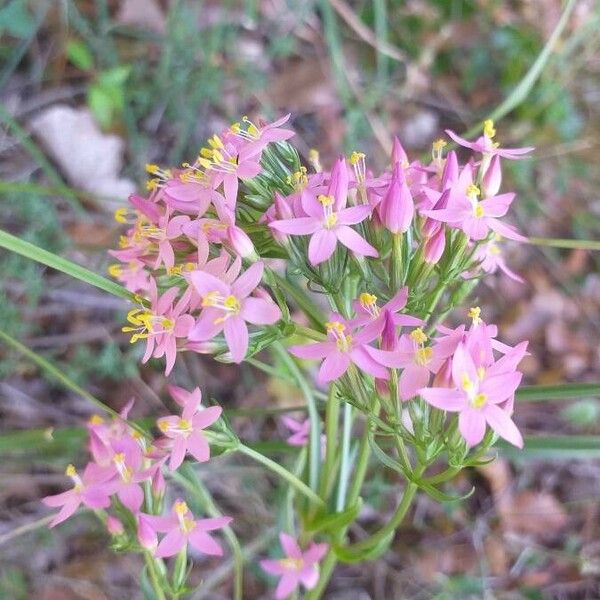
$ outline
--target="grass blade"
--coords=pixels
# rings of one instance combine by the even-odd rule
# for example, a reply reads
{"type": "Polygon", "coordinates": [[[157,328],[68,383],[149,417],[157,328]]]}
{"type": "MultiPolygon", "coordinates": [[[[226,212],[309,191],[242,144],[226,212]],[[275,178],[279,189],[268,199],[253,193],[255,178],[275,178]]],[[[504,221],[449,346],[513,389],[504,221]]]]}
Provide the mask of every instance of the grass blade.
{"type": "Polygon", "coordinates": [[[516,399],[522,402],[533,402],[553,400],[560,400],[600,396],[600,381],[593,383],[571,383],[552,385],[523,386],[517,390],[516,399]]]}
{"type": "Polygon", "coordinates": [[[571,239],[553,238],[543,238],[534,237],[528,238],[528,242],[533,245],[567,249],[581,249],[593,251],[600,251],[600,241],[592,240],[571,239]]]}
{"type": "Polygon", "coordinates": [[[558,459],[565,460],[580,459],[587,460],[600,458],[600,436],[568,435],[560,436],[531,436],[525,438],[525,447],[521,450],[514,447],[503,441],[499,440],[496,446],[502,455],[515,460],[544,459],[558,459]]]}
{"type": "Polygon", "coordinates": [[[8,250],[62,272],[72,277],[94,286],[115,296],[134,301],[134,296],[122,286],[75,263],[10,234],[4,230],[0,230],[0,246],[8,250]]]}

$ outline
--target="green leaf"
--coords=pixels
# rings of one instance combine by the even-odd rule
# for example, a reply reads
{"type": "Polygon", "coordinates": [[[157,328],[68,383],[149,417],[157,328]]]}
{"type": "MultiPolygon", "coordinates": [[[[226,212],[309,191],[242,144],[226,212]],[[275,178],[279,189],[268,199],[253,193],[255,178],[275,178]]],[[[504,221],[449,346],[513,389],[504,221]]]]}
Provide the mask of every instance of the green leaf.
{"type": "Polygon", "coordinates": [[[98,82],[105,87],[122,87],[131,72],[131,66],[127,65],[121,65],[105,71],[104,71],[98,75],[98,82]]]}
{"type": "Polygon", "coordinates": [[[340,530],[355,520],[359,513],[363,503],[360,497],[356,503],[342,512],[317,515],[315,519],[305,525],[305,531],[314,534],[325,531],[335,531],[340,530]]]}
{"type": "Polygon", "coordinates": [[[495,447],[505,456],[515,460],[523,460],[545,458],[569,460],[576,459],[583,459],[587,460],[600,458],[600,436],[574,436],[565,435],[561,436],[531,436],[525,438],[525,444],[522,450],[514,447],[500,439],[495,447]]]}
{"type": "Polygon", "coordinates": [[[524,386],[519,388],[516,393],[516,400],[523,402],[531,402],[551,400],[557,400],[577,398],[583,398],[596,396],[600,396],[600,382],[592,383],[570,383],[551,385],[524,386]]]}
{"type": "Polygon", "coordinates": [[[5,231],[0,229],[0,246],[15,253],[62,272],[74,278],[94,286],[115,296],[131,301],[135,301],[134,295],[120,285],[105,278],[69,260],[47,251],[21,239],[5,231]]]}
{"type": "Polygon", "coordinates": [[[94,66],[94,58],[88,46],[81,40],[72,39],[67,42],[65,50],[68,60],[78,68],[84,71],[90,71],[94,66]]]}
{"type": "Polygon", "coordinates": [[[357,563],[359,562],[373,560],[379,557],[388,550],[395,536],[395,532],[392,532],[375,545],[365,550],[356,551],[342,546],[333,545],[333,550],[339,561],[346,563],[357,563]]]}

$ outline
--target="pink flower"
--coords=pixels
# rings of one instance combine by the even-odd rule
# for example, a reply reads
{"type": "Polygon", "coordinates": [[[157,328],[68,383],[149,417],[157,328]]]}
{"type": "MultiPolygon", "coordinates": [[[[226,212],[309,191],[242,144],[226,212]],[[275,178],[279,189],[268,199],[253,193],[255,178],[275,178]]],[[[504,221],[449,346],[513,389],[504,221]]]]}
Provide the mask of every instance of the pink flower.
{"type": "Polygon", "coordinates": [[[428,338],[421,328],[417,328],[409,334],[400,335],[396,349],[392,352],[375,350],[375,358],[387,367],[403,369],[399,379],[401,399],[405,401],[417,395],[420,389],[429,384],[430,373],[436,373],[442,362],[435,351],[435,347],[425,345],[428,338]]]}
{"type": "Polygon", "coordinates": [[[218,420],[222,412],[221,407],[215,406],[204,408],[201,404],[201,389],[195,388],[190,394],[179,388],[172,386],[170,390],[173,396],[181,399],[184,394],[188,396],[184,403],[181,417],[174,415],[163,417],[157,420],[158,427],[163,434],[172,441],[169,468],[175,471],[182,463],[187,452],[199,462],[206,462],[210,456],[209,444],[201,431],[218,420]]]}
{"type": "Polygon", "coordinates": [[[406,232],[410,226],[414,215],[414,203],[413,198],[403,173],[401,165],[397,162],[394,167],[392,178],[386,194],[382,200],[377,206],[377,210],[381,221],[384,225],[391,233],[396,234],[406,232]]]}
{"type": "Polygon", "coordinates": [[[81,504],[93,509],[107,508],[110,504],[110,496],[114,491],[114,484],[106,482],[112,477],[112,472],[93,463],[89,463],[80,477],[73,465],[68,465],[65,474],[72,479],[74,485],[72,489],[59,494],[47,496],[42,499],[43,503],[51,507],[63,507],[49,525],[49,527],[54,527],[74,514],[81,504]]]}
{"type": "Polygon", "coordinates": [[[317,379],[319,383],[324,384],[339,378],[347,371],[351,364],[354,364],[367,373],[381,379],[388,379],[389,375],[386,368],[374,357],[376,352],[384,356],[385,352],[371,347],[368,344],[379,335],[379,331],[370,328],[366,328],[355,334],[347,331],[350,324],[345,322],[339,315],[333,315],[333,319],[325,324],[327,332],[328,341],[313,343],[315,344],[290,346],[288,350],[295,356],[305,359],[324,359],[319,371],[317,379]]]}
{"type": "Polygon", "coordinates": [[[319,576],[318,562],[327,554],[328,545],[324,543],[319,544],[313,543],[303,552],[293,538],[289,534],[281,533],[280,538],[281,545],[286,555],[284,559],[274,560],[269,559],[260,561],[260,565],[267,573],[281,577],[276,590],[276,600],[283,600],[288,597],[301,585],[307,590],[311,590],[316,586],[319,576]]]}
{"type": "Polygon", "coordinates": [[[329,259],[334,252],[338,241],[358,255],[374,257],[378,256],[377,250],[348,225],[360,223],[370,214],[371,208],[367,205],[363,205],[346,208],[348,189],[348,174],[345,160],[342,156],[337,162],[331,174],[331,181],[326,195],[319,195],[316,199],[312,196],[307,195],[302,197],[302,207],[308,216],[272,221],[268,226],[279,232],[290,235],[311,235],[308,251],[309,259],[312,265],[317,265],[329,259]]]}
{"type": "Polygon", "coordinates": [[[522,376],[521,372],[505,370],[507,365],[499,361],[486,368],[482,367],[477,368],[473,358],[462,342],[457,348],[452,359],[452,370],[453,388],[423,388],[418,392],[431,405],[442,410],[459,413],[459,429],[468,446],[472,447],[483,439],[487,423],[498,435],[518,447],[524,446],[522,436],[510,417],[508,412],[499,405],[511,398],[520,383],[522,376]]]}
{"type": "Polygon", "coordinates": [[[293,433],[287,440],[287,443],[294,446],[303,446],[308,445],[310,429],[310,420],[306,419],[303,421],[298,421],[288,416],[284,416],[281,420],[286,427],[293,433]]]}
{"type": "Polygon", "coordinates": [[[487,236],[490,229],[506,237],[519,241],[526,241],[525,237],[516,232],[512,227],[501,222],[499,218],[505,215],[515,197],[514,193],[503,194],[482,200],[477,200],[481,190],[474,185],[470,185],[467,189],[467,194],[459,197],[446,208],[438,210],[424,210],[421,214],[436,220],[448,223],[454,227],[462,229],[472,240],[482,240],[487,236]]]}
{"type": "Polygon", "coordinates": [[[534,150],[534,147],[510,148],[500,148],[498,144],[492,141],[496,132],[493,121],[487,119],[484,123],[483,135],[478,138],[475,142],[471,142],[459,136],[451,130],[446,130],[446,132],[453,141],[462,146],[470,149],[475,152],[490,156],[497,155],[507,159],[517,159],[524,158],[524,155],[534,150]]]}
{"type": "Polygon", "coordinates": [[[408,287],[403,287],[386,303],[380,308],[377,303],[378,299],[375,295],[365,292],[360,295],[358,299],[353,301],[353,307],[357,316],[350,321],[353,326],[367,326],[377,332],[377,336],[382,331],[385,318],[386,311],[389,312],[395,325],[400,326],[418,326],[423,324],[422,320],[412,316],[397,313],[405,307],[408,297],[408,287]]]}
{"type": "Polygon", "coordinates": [[[242,362],[248,349],[249,337],[246,322],[257,325],[266,325],[275,323],[281,316],[280,310],[276,304],[263,298],[249,296],[260,283],[264,268],[262,261],[252,264],[234,283],[229,284],[206,272],[197,271],[190,274],[190,278],[202,300],[203,312],[188,336],[191,342],[208,341],[223,331],[234,362],[238,363],[242,362]]]}
{"type": "Polygon", "coordinates": [[[164,517],[143,514],[143,520],[156,532],[166,533],[165,537],[160,541],[154,555],[159,558],[164,558],[176,555],[188,544],[201,553],[214,556],[222,556],[223,552],[221,547],[208,532],[222,528],[233,520],[229,517],[220,517],[195,520],[186,503],[181,500],[176,500],[173,506],[171,515],[164,517]]]}
{"type": "Polygon", "coordinates": [[[174,365],[177,351],[177,338],[186,338],[194,324],[194,318],[186,312],[190,301],[191,291],[185,292],[175,305],[173,304],[179,292],[177,287],[170,288],[159,297],[155,280],[151,278],[149,287],[150,308],[134,309],[129,312],[127,316],[130,325],[123,327],[122,331],[132,334],[131,344],[141,339],[146,340],[146,349],[142,361],[147,362],[151,357],[160,358],[165,355],[166,361],[165,375],[169,375],[174,365]]]}
{"type": "Polygon", "coordinates": [[[264,148],[270,143],[287,140],[296,134],[293,130],[281,128],[290,118],[290,113],[269,124],[260,124],[257,126],[246,117],[242,119],[243,125],[240,123],[235,123],[230,127],[230,131],[242,142],[240,154],[247,158],[251,158],[261,154],[264,148]]]}
{"type": "Polygon", "coordinates": [[[498,243],[502,238],[496,233],[490,241],[477,247],[473,256],[474,261],[479,261],[479,268],[485,272],[491,274],[495,273],[498,269],[515,281],[520,283],[524,283],[523,278],[509,268],[504,259],[498,243]]]}

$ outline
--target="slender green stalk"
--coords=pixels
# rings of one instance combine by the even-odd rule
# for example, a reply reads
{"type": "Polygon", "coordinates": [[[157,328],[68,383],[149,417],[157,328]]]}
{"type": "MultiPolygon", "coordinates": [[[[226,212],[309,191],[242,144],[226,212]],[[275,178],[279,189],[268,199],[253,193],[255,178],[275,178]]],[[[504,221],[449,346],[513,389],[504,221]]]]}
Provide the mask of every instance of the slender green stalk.
{"type": "Polygon", "coordinates": [[[336,460],[337,440],[338,426],[340,406],[340,400],[336,391],[335,383],[333,382],[330,386],[326,410],[326,447],[325,462],[322,469],[319,490],[320,495],[326,502],[329,492],[329,488],[332,483],[333,477],[333,472],[336,460]]]}
{"type": "Polygon", "coordinates": [[[321,422],[317,406],[317,402],[314,396],[312,388],[308,383],[302,372],[281,342],[275,341],[271,347],[273,352],[281,361],[293,376],[306,401],[310,423],[309,440],[309,480],[310,488],[314,491],[318,490],[319,482],[319,473],[321,462],[321,422]]]}
{"type": "Polygon", "coordinates": [[[308,486],[289,471],[273,460],[249,447],[241,443],[236,448],[236,450],[261,464],[276,474],[296,488],[296,490],[306,497],[308,500],[323,508],[324,504],[320,497],[308,486]]]}
{"type": "Polygon", "coordinates": [[[343,511],[346,504],[346,499],[350,474],[351,463],[350,450],[351,435],[353,423],[353,406],[345,402],[343,416],[343,427],[341,453],[340,473],[336,503],[336,508],[337,512],[343,511]]]}
{"type": "Polygon", "coordinates": [[[166,597],[157,572],[156,567],[153,556],[148,552],[144,552],[144,558],[152,586],[157,600],[166,600],[166,597]]]}
{"type": "Polygon", "coordinates": [[[140,427],[134,423],[128,421],[119,415],[119,413],[81,387],[59,369],[43,357],[25,346],[0,329],[0,339],[12,348],[33,362],[48,374],[56,379],[64,386],[95,405],[115,418],[125,422],[145,436],[146,432],[140,427]]]}
{"type": "Polygon", "coordinates": [[[94,286],[115,296],[134,301],[134,296],[122,286],[103,277],[75,263],[10,234],[4,230],[0,230],[0,246],[8,250],[62,272],[74,278],[94,286]]]}
{"type": "MultiPolygon", "coordinates": [[[[487,117],[497,121],[509,113],[526,99],[540,76],[550,57],[552,52],[564,30],[571,14],[578,0],[568,0],[564,8],[561,16],[556,26],[541,52],[524,77],[506,99],[487,117]]],[[[482,128],[479,124],[466,132],[465,137],[472,137],[478,134],[482,128]]]]}
{"type": "Polygon", "coordinates": [[[392,235],[391,267],[391,288],[394,293],[401,288],[403,278],[402,249],[402,241],[403,237],[402,233],[392,235]]]}
{"type": "Polygon", "coordinates": [[[547,238],[531,237],[527,239],[529,243],[534,245],[568,249],[581,249],[593,251],[600,251],[600,241],[594,240],[569,239],[555,238],[547,238]]]}
{"type": "Polygon", "coordinates": [[[543,385],[523,386],[518,389],[516,393],[516,400],[523,402],[528,402],[569,399],[577,398],[596,397],[600,396],[600,382],[594,382],[592,383],[570,383],[554,385],[543,385]]]}
{"type": "Polygon", "coordinates": [[[276,283],[299,307],[309,319],[314,327],[322,328],[325,318],[321,311],[314,303],[308,294],[299,286],[289,281],[284,277],[273,271],[272,275],[276,283]]]}

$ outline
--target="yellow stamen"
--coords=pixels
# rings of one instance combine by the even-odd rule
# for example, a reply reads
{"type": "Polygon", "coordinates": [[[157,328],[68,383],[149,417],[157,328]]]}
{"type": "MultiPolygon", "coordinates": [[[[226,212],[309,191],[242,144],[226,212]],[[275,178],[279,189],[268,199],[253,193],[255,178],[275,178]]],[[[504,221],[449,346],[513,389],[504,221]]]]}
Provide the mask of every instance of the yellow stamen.
{"type": "Polygon", "coordinates": [[[496,135],[496,130],[494,126],[494,121],[490,119],[488,119],[484,121],[483,128],[483,132],[485,136],[491,139],[492,138],[496,135]]]}
{"type": "Polygon", "coordinates": [[[430,347],[423,347],[418,349],[415,356],[415,360],[418,365],[423,366],[427,365],[430,361],[432,357],[433,353],[433,349],[430,347]]]}
{"type": "Polygon", "coordinates": [[[354,151],[353,151],[350,156],[349,161],[352,166],[356,166],[360,161],[366,157],[365,153],[354,151]]]}
{"type": "Polygon", "coordinates": [[[107,270],[108,274],[114,278],[118,278],[122,275],[123,271],[122,265],[118,264],[110,264],[107,270]]]}
{"type": "Polygon", "coordinates": [[[338,321],[334,321],[332,322],[326,322],[325,325],[327,332],[332,332],[342,335],[346,328],[346,326],[338,321]]]}
{"type": "Polygon", "coordinates": [[[437,153],[441,152],[441,150],[447,146],[447,141],[444,141],[446,140],[440,138],[436,140],[432,143],[432,147],[433,151],[437,153]]]}
{"type": "Polygon", "coordinates": [[[126,208],[120,208],[115,210],[114,214],[114,218],[118,223],[125,224],[128,222],[127,219],[127,215],[128,209],[126,208]]]}
{"type": "Polygon", "coordinates": [[[484,379],[485,377],[486,371],[484,367],[478,367],[477,370],[477,374],[480,381],[484,379]]]}
{"type": "Polygon", "coordinates": [[[462,386],[464,391],[469,392],[474,389],[474,385],[473,383],[470,379],[467,373],[463,373],[461,379],[462,386]]]}
{"type": "Polygon", "coordinates": [[[377,296],[374,295],[367,292],[365,292],[360,294],[359,299],[361,305],[365,306],[369,306],[375,304],[377,301],[377,296]]]}
{"type": "Polygon", "coordinates": [[[65,473],[65,475],[69,477],[73,477],[77,476],[77,471],[73,464],[69,464],[66,468],[65,473]]]}
{"type": "Polygon", "coordinates": [[[182,516],[186,515],[187,514],[189,510],[187,505],[186,502],[182,501],[177,501],[174,506],[174,509],[177,515],[182,516]]]}
{"type": "Polygon", "coordinates": [[[478,203],[474,206],[473,211],[473,213],[476,218],[482,218],[484,215],[484,209],[482,205],[478,203]]]}
{"type": "Polygon", "coordinates": [[[326,228],[330,229],[336,225],[337,223],[338,218],[336,213],[332,213],[326,216],[325,223],[326,228]]]}
{"type": "Polygon", "coordinates": [[[468,196],[472,196],[477,197],[481,194],[480,188],[476,185],[474,184],[470,184],[467,188],[466,192],[468,196]]]}
{"type": "Polygon", "coordinates": [[[478,393],[473,399],[471,403],[474,408],[481,408],[486,404],[487,400],[487,396],[482,393],[478,393]]]}
{"type": "Polygon", "coordinates": [[[223,303],[226,308],[236,313],[240,311],[241,307],[239,300],[233,295],[229,295],[224,301],[223,303]]]}
{"type": "Polygon", "coordinates": [[[482,321],[481,316],[480,318],[481,312],[481,308],[477,306],[469,309],[468,313],[468,317],[472,319],[474,325],[479,325],[482,321]]]}
{"type": "Polygon", "coordinates": [[[324,207],[333,205],[334,201],[335,200],[333,196],[329,195],[318,195],[318,200],[324,207]]]}
{"type": "Polygon", "coordinates": [[[410,338],[418,344],[422,344],[426,342],[428,340],[428,336],[424,333],[423,329],[419,327],[411,332],[410,334],[410,338]]]}
{"type": "Polygon", "coordinates": [[[104,419],[100,416],[96,414],[94,414],[89,418],[88,423],[91,425],[100,425],[104,424],[104,419]]]}

